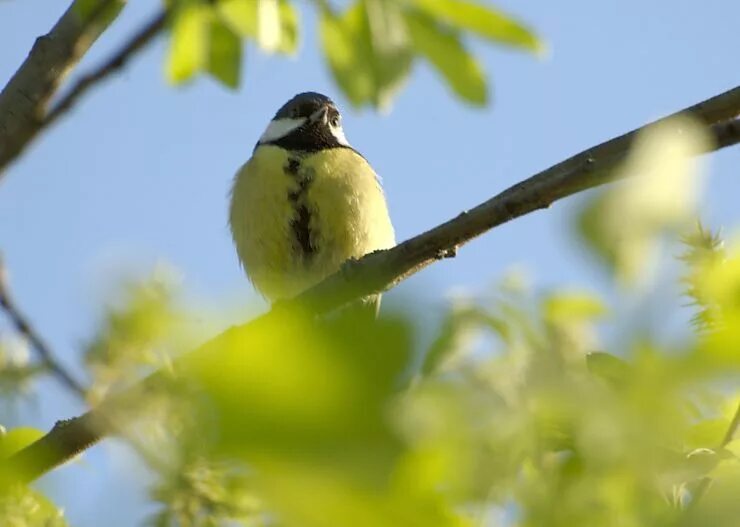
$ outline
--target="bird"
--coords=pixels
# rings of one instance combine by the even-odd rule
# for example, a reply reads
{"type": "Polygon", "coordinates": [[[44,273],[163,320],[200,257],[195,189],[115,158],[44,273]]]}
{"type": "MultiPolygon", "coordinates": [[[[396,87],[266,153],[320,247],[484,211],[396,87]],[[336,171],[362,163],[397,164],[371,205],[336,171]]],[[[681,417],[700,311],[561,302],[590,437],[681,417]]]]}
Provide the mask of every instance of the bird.
{"type": "MultiPolygon", "coordinates": [[[[304,92],[296,95],[279,108],[254,147],[251,157],[236,173],[232,186],[229,210],[229,225],[239,260],[254,288],[271,302],[294,297],[337,271],[346,262],[395,245],[395,235],[380,178],[363,155],[350,145],[343,130],[341,114],[336,104],[327,96],[316,92],[304,92]]],[[[376,316],[380,303],[380,294],[363,299],[361,303],[376,316]]]]}

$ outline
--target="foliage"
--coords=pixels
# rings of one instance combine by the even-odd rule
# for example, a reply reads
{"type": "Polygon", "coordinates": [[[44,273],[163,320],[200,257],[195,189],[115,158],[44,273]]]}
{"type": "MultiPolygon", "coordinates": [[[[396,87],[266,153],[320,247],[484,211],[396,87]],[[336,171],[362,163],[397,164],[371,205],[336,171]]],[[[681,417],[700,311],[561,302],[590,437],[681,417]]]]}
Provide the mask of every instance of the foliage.
{"type": "MultiPolygon", "coordinates": [[[[472,35],[494,43],[534,52],[542,51],[543,46],[531,30],[492,6],[467,0],[356,0],[340,12],[326,0],[315,0],[320,20],[319,29],[322,48],[330,69],[340,88],[353,105],[387,107],[408,78],[414,61],[424,59],[435,69],[458,97],[471,104],[482,105],[489,99],[486,76],[478,62],[465,46],[465,41],[472,35]]],[[[266,53],[297,54],[299,42],[299,14],[293,3],[288,0],[173,0],[173,18],[170,47],[166,68],[168,78],[176,84],[188,81],[201,72],[208,73],[230,88],[238,87],[242,60],[242,39],[254,43],[266,53]]]]}
{"type": "MultiPolygon", "coordinates": [[[[106,311],[85,349],[85,364],[93,381],[89,395],[93,401],[157,369],[162,371],[142,400],[131,401],[131,416],[111,416],[151,469],[150,499],[158,505],[150,523],[159,526],[211,526],[222,525],[328,527],[425,526],[733,526],[740,512],[740,438],[735,438],[740,408],[740,246],[724,248],[717,234],[691,223],[696,214],[695,169],[689,155],[707,148],[698,127],[686,120],[677,136],[660,126],[636,140],[634,151],[622,168],[630,180],[592,198],[578,217],[578,233],[605,270],[617,294],[609,302],[581,289],[532,290],[505,279],[493,292],[459,297],[433,325],[414,304],[371,323],[351,310],[318,319],[300,310],[280,310],[256,323],[230,329],[195,352],[178,356],[193,343],[193,318],[182,308],[172,283],[161,276],[125,285],[122,295],[106,311]],[[651,295],[664,246],[676,253],[678,235],[684,239],[682,291],[694,305],[695,318],[668,343],[653,337],[659,327],[631,327],[619,299],[651,295]],[[604,338],[615,327],[625,335],[619,339],[604,338]]],[[[340,12],[320,1],[321,38],[329,65],[348,98],[356,104],[387,105],[419,57],[430,61],[463,99],[480,104],[486,101],[486,78],[463,44],[467,34],[534,51],[540,45],[528,30],[492,8],[457,0],[357,0],[340,12]]],[[[298,40],[298,12],[285,0],[175,1],[167,71],[173,82],[183,82],[204,70],[231,87],[238,83],[243,38],[270,52],[294,53],[298,40]]],[[[0,516],[8,526],[66,525],[60,510],[35,490],[14,486],[0,495],[0,516]]],[[[4,400],[29,389],[40,372],[6,343],[0,349],[4,400]]],[[[19,426],[0,436],[0,461],[39,437],[40,431],[19,426]]],[[[79,2],[81,16],[89,16],[90,2],[79,2]]]]}
{"type": "MultiPolygon", "coordinates": [[[[40,493],[23,485],[15,485],[0,494],[0,516],[3,520],[3,525],[10,527],[42,526],[47,527],[66,527],[67,523],[61,510],[40,493]]],[[[4,428],[0,426],[0,463],[19,450],[36,440],[43,435],[42,431],[28,427],[18,427],[6,432],[4,428]]]]}
{"type": "MultiPolygon", "coordinates": [[[[720,251],[718,237],[698,226],[683,237],[686,293],[699,305],[702,325],[675,344],[666,345],[641,334],[617,343],[602,343],[600,325],[619,323],[601,299],[582,290],[532,291],[511,279],[491,294],[457,298],[426,348],[415,345],[414,312],[388,314],[376,322],[356,318],[353,310],[318,320],[298,310],[283,310],[262,321],[231,330],[173,363],[157,397],[148,392],[146,419],[137,443],[158,458],[151,466],[159,475],[150,493],[161,509],[151,520],[156,525],[210,526],[230,523],[311,527],[399,525],[439,526],[498,525],[734,525],[740,506],[734,497],[740,490],[740,439],[734,439],[738,407],[739,333],[740,248],[720,251]]],[[[666,186],[674,184],[673,178],[654,185],[655,170],[668,165],[688,176],[691,168],[683,163],[687,132],[675,143],[659,129],[641,140],[624,169],[635,172],[628,182],[594,198],[601,208],[622,206],[646,225],[613,222],[609,235],[629,246],[629,237],[638,237],[642,256],[653,255],[665,233],[681,231],[693,206],[691,199],[666,200],[666,186]]],[[[169,355],[181,312],[160,279],[131,287],[123,305],[111,310],[88,354],[89,365],[130,373],[153,356],[169,355]]],[[[651,258],[603,260],[617,287],[627,294],[622,266],[640,277],[651,258]]]]}

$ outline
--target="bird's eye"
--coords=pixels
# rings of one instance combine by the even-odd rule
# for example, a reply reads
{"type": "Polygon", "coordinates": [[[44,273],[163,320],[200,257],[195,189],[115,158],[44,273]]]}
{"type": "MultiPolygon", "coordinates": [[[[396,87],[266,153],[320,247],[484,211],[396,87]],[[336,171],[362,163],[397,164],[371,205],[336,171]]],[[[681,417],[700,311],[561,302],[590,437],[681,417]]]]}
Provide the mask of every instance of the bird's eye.
{"type": "Polygon", "coordinates": [[[332,117],[330,122],[331,126],[335,127],[335,128],[340,126],[340,119],[339,115],[336,115],[332,117]]]}

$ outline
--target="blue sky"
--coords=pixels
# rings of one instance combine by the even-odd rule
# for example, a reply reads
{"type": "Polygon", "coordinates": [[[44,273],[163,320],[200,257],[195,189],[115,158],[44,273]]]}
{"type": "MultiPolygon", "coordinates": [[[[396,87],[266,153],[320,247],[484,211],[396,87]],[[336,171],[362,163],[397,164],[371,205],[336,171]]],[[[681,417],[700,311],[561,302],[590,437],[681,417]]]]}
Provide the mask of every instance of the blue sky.
{"type": "MultiPolygon", "coordinates": [[[[526,177],[582,149],[739,84],[737,22],[740,18],[740,2],[720,0],[702,6],[690,0],[620,0],[543,2],[503,0],[496,4],[531,24],[549,44],[550,54],[545,60],[475,41],[472,45],[492,79],[492,104],[484,110],[472,109],[453,99],[432,70],[420,63],[389,115],[352,111],[333,84],[318,50],[312,10],[301,2],[304,24],[302,49],[296,58],[268,57],[250,48],[246,55],[242,87],[234,93],[205,78],[175,90],[163,78],[164,39],[152,46],[117,76],[97,89],[29,149],[0,182],[0,244],[18,301],[69,366],[76,367],[79,346],[95,327],[114,277],[165,261],[180,270],[189,296],[209,308],[265,309],[239,269],[226,224],[227,193],[235,170],[248,158],[254,143],[277,108],[297,91],[314,90],[330,94],[344,109],[344,126],[349,139],[370,161],[382,177],[399,239],[406,239],[449,218],[526,177]]],[[[485,289],[512,266],[524,266],[538,286],[568,285],[608,291],[608,284],[569,229],[577,198],[505,225],[465,247],[454,260],[446,260],[420,273],[389,295],[389,299],[411,296],[438,307],[452,288],[485,289]]],[[[91,450],[83,461],[43,480],[43,486],[78,526],[94,526],[99,513],[111,518],[110,526],[129,525],[143,514],[139,477],[123,447],[108,442],[91,450]]],[[[67,6],[64,0],[7,0],[0,3],[0,84],[10,77],[38,35],[45,33],[67,6]]],[[[738,224],[740,148],[712,155],[701,215],[709,225],[731,232],[738,224]]],[[[20,421],[49,429],[55,419],[75,415],[81,408],[53,383],[46,382],[35,401],[15,417],[2,415],[4,425],[20,421]]],[[[156,5],[134,1],[82,62],[80,71],[102,60],[156,5]]]]}

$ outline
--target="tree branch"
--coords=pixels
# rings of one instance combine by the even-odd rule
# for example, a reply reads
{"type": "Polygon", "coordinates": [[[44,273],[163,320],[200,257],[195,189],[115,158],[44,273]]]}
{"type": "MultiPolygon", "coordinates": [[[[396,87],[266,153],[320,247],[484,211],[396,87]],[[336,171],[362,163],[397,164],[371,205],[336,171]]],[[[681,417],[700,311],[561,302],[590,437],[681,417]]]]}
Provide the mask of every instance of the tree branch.
{"type": "MultiPolygon", "coordinates": [[[[489,200],[433,229],[406,241],[391,249],[376,252],[344,265],[341,270],[292,300],[276,304],[270,312],[246,324],[228,330],[189,355],[211,352],[229,340],[252,330],[288,306],[300,304],[322,314],[358,298],[387,290],[437,260],[453,256],[459,247],[494,227],[534,211],[548,207],[555,201],[613,180],[613,170],[625,159],[634,138],[640,128],[582,152],[511,187],[489,200]]],[[[0,481],[31,481],[77,454],[112,432],[103,417],[133,406],[132,400],[159,380],[156,373],[131,388],[112,396],[95,409],[80,417],[59,423],[44,437],[9,458],[0,472],[0,481]]],[[[706,125],[715,142],[711,151],[740,143],[740,86],[680,112],[690,114],[706,125]]]]}
{"type": "Polygon", "coordinates": [[[82,13],[79,0],[72,3],[55,25],[46,35],[37,38],[28,56],[0,93],[0,178],[4,168],[17,157],[43,127],[43,119],[48,103],[55,94],[65,76],[77,63],[122,9],[126,0],[99,0],[97,5],[90,12],[82,13]]]}
{"type": "Polygon", "coordinates": [[[105,62],[95,69],[80,78],[71,89],[48,113],[41,123],[42,128],[48,126],[72,107],[86,91],[111,74],[125,66],[129,59],[154,39],[164,27],[168,16],[167,11],[162,10],[143,26],[115,53],[105,62]]]}
{"type": "MultiPolygon", "coordinates": [[[[21,311],[14,301],[9,289],[7,271],[0,255],[0,306],[6,313],[15,328],[31,345],[40,357],[43,368],[50,373],[62,384],[69,389],[83,402],[87,402],[87,390],[56,358],[51,348],[36,330],[29,320],[21,311]]],[[[106,423],[107,429],[113,431],[123,438],[150,467],[163,473],[171,469],[158,457],[132,435],[128,434],[109,419],[106,423]]],[[[40,460],[47,459],[46,448],[38,454],[40,460]]],[[[92,418],[85,423],[85,427],[91,430],[92,418]]],[[[57,426],[62,427],[64,422],[60,422],[57,426]]],[[[62,440],[64,443],[64,435],[62,434],[62,440]]]]}
{"type": "Polygon", "coordinates": [[[9,290],[7,273],[1,257],[0,259],[0,306],[6,313],[18,333],[26,339],[37,352],[45,368],[49,371],[64,385],[84,400],[86,391],[83,385],[57,361],[47,344],[15,303],[9,290]]]}

